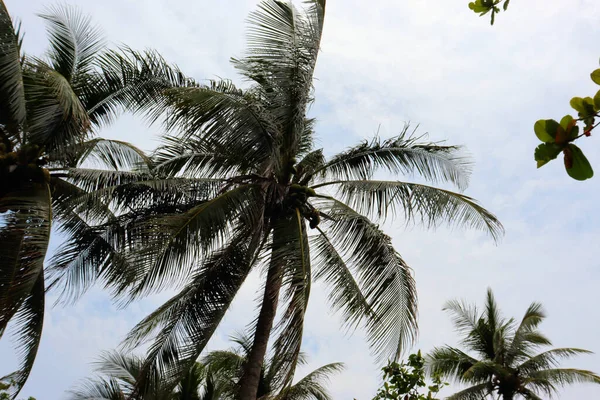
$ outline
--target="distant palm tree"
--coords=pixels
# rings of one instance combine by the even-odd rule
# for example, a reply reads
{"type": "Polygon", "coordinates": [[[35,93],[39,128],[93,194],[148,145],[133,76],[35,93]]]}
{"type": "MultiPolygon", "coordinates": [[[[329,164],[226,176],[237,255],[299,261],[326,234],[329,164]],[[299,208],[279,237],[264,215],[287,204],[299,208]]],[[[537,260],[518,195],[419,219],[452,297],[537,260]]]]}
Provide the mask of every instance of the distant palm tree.
{"type": "Polygon", "coordinates": [[[43,58],[26,55],[22,50],[22,34],[19,26],[14,26],[3,0],[0,0],[0,338],[11,320],[15,324],[19,353],[22,359],[19,370],[11,375],[11,393],[14,397],[26,381],[36,356],[43,324],[45,282],[43,264],[46,254],[53,221],[63,226],[82,226],[86,224],[84,213],[77,215],[72,210],[58,207],[56,200],[68,195],[82,193],[82,189],[65,178],[71,169],[85,165],[100,168],[122,169],[145,164],[147,160],[143,153],[128,143],[94,137],[97,129],[111,121],[124,105],[144,99],[176,81],[179,75],[155,75],[153,71],[160,71],[161,60],[155,58],[135,59],[104,50],[104,41],[98,29],[91,25],[90,20],[69,7],[50,8],[41,17],[48,23],[49,49],[43,58]],[[165,86],[165,79],[174,79],[165,86]]]}
{"type": "Polygon", "coordinates": [[[320,278],[331,286],[330,298],[334,308],[342,310],[347,326],[365,325],[372,349],[382,359],[397,357],[416,332],[416,292],[411,271],[383,231],[371,219],[381,221],[396,214],[431,227],[441,223],[478,228],[497,236],[503,231],[496,217],[462,193],[406,181],[374,179],[377,173],[418,175],[429,183],[448,183],[462,190],[467,186],[470,166],[457,147],[427,142],[410,134],[407,126],[398,137],[366,141],[328,159],[315,145],[315,121],[306,115],[313,98],[313,76],[319,50],[325,12],[325,0],[310,0],[302,12],[290,2],[267,0],[251,16],[248,56],[232,62],[250,84],[243,90],[226,80],[200,84],[189,81],[186,86],[167,90],[153,102],[139,103],[153,120],[166,115],[167,128],[180,131],[168,139],[152,158],[148,173],[108,172],[71,175],[72,180],[91,193],[69,200],[65,204],[83,204],[88,211],[92,199],[118,208],[117,218],[97,224],[84,239],[76,234],[57,254],[51,268],[57,281],[71,295],[78,295],[98,278],[127,302],[174,284],[182,290],[135,327],[126,341],[132,347],[157,334],[147,354],[146,373],[156,368],[165,376],[183,374],[202,352],[250,272],[261,266],[266,272],[265,286],[251,350],[240,383],[240,400],[255,400],[272,329],[277,328],[278,335],[273,344],[276,353],[287,355],[280,369],[284,387],[291,385],[302,342],[305,315],[313,281],[320,278]],[[280,320],[275,321],[280,297],[284,303],[280,320]]]}
{"type": "MultiPolygon", "coordinates": [[[[286,363],[285,355],[275,353],[264,362],[260,375],[256,398],[262,400],[331,400],[330,395],[325,384],[332,374],[343,369],[343,363],[333,363],[325,365],[313,371],[291,386],[285,386],[285,371],[279,368],[286,363]]],[[[212,351],[203,359],[203,363],[214,373],[223,389],[222,395],[223,399],[233,400],[237,398],[239,381],[243,374],[244,366],[247,362],[252,346],[252,337],[247,335],[233,337],[232,340],[239,346],[229,351],[212,351]]],[[[298,362],[305,365],[306,361],[304,354],[300,353],[298,362]]]]}
{"type": "Polygon", "coordinates": [[[539,348],[552,345],[550,341],[536,329],[546,316],[540,303],[531,303],[519,325],[512,319],[502,318],[491,290],[488,289],[485,308],[481,313],[475,306],[469,306],[457,301],[449,301],[444,308],[454,315],[453,323],[464,338],[462,343],[467,352],[448,346],[435,348],[428,357],[428,370],[433,373],[438,373],[447,378],[453,378],[464,384],[473,385],[447,398],[451,400],[481,400],[494,393],[506,400],[511,400],[519,397],[531,400],[540,400],[541,393],[552,396],[564,385],[585,382],[600,384],[600,376],[586,370],[558,368],[559,360],[581,354],[590,354],[590,351],[574,348],[562,348],[547,350],[541,353],[536,353],[539,348]]]}
{"type": "Polygon", "coordinates": [[[125,400],[129,398],[136,392],[139,399],[144,400],[219,400],[221,391],[211,371],[200,363],[193,364],[180,381],[172,383],[167,381],[158,375],[153,375],[153,379],[147,381],[145,387],[136,390],[136,381],[143,369],[144,359],[133,355],[126,355],[116,352],[104,353],[95,370],[100,373],[99,377],[89,378],[80,384],[78,388],[70,391],[69,400],[125,400]]]}

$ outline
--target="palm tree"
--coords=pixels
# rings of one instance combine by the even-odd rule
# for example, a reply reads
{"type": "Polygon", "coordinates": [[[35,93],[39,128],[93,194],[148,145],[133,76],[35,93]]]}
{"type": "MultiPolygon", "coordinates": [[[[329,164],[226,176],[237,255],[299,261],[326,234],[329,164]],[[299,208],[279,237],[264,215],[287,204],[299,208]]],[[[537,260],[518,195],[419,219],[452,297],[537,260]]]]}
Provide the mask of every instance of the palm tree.
{"type": "Polygon", "coordinates": [[[558,389],[564,385],[585,382],[600,384],[600,376],[586,370],[557,368],[560,360],[583,354],[590,354],[590,351],[574,348],[560,348],[548,350],[537,354],[538,349],[552,344],[537,328],[546,316],[541,305],[535,302],[530,305],[520,323],[516,324],[514,319],[506,319],[501,316],[491,289],[488,289],[485,307],[480,313],[475,306],[470,306],[458,301],[449,301],[444,308],[452,313],[455,326],[464,338],[462,342],[466,352],[458,348],[447,346],[434,349],[428,357],[427,363],[429,371],[471,386],[449,397],[448,400],[480,400],[494,393],[505,400],[520,398],[532,400],[540,400],[541,392],[549,396],[557,393],[558,389]]]}
{"type": "Polygon", "coordinates": [[[71,169],[85,165],[100,168],[122,169],[145,164],[148,158],[131,144],[98,138],[94,135],[100,127],[112,121],[124,104],[142,100],[165,87],[170,86],[180,78],[176,70],[169,70],[173,75],[152,75],[160,69],[161,60],[148,55],[144,60],[106,50],[100,31],[74,9],[66,7],[50,8],[41,17],[48,23],[49,49],[43,59],[23,54],[21,26],[14,26],[3,0],[0,0],[0,282],[0,338],[5,333],[9,321],[13,321],[18,339],[18,350],[22,358],[20,369],[9,377],[16,383],[10,388],[14,397],[26,381],[36,356],[43,324],[45,282],[43,265],[53,222],[70,225],[85,225],[83,214],[75,215],[71,210],[59,207],[55,200],[83,191],[66,178],[71,169]],[[171,79],[167,86],[165,79],[171,79]]]}
{"type": "MultiPolygon", "coordinates": [[[[325,365],[313,371],[291,386],[282,386],[285,380],[279,367],[287,362],[287,355],[275,353],[263,363],[256,398],[263,400],[299,400],[304,399],[329,400],[331,397],[325,385],[331,374],[339,371],[344,368],[342,363],[333,363],[325,365]]],[[[238,385],[251,351],[253,340],[250,335],[239,335],[232,338],[237,347],[228,351],[212,351],[204,357],[203,364],[209,367],[222,385],[223,389],[222,399],[235,399],[238,393],[238,385]]],[[[298,356],[298,364],[306,364],[306,358],[301,352],[298,356]]]]}
{"type": "MultiPolygon", "coordinates": [[[[130,398],[136,387],[136,380],[143,368],[144,359],[133,355],[126,355],[116,352],[108,352],[103,355],[95,367],[100,376],[95,378],[88,378],[75,389],[70,392],[69,400],[124,400],[130,398]]],[[[216,383],[215,378],[211,371],[200,363],[194,363],[180,381],[171,384],[158,375],[154,375],[152,381],[148,381],[146,385],[138,394],[139,398],[146,400],[216,400],[221,399],[220,394],[221,390],[216,383]],[[177,389],[172,390],[175,384],[177,389]]]]}
{"type": "Polygon", "coordinates": [[[407,222],[418,221],[430,227],[443,223],[482,229],[496,238],[503,231],[500,222],[474,200],[458,192],[406,181],[373,179],[376,173],[417,175],[432,183],[449,183],[461,190],[467,187],[470,163],[461,156],[459,147],[427,142],[405,129],[395,138],[365,142],[327,159],[313,144],[315,121],[306,115],[313,98],[312,81],[321,39],[326,0],[307,0],[307,8],[301,11],[289,2],[264,0],[250,17],[248,56],[232,61],[249,84],[242,90],[226,79],[205,84],[192,83],[166,90],[155,102],[142,104],[152,121],[164,117],[167,129],[176,131],[152,157],[152,167],[145,173],[108,172],[72,175],[71,179],[90,193],[65,200],[70,209],[83,204],[88,211],[92,200],[118,208],[115,219],[97,224],[88,235],[74,235],[50,263],[57,287],[75,298],[98,279],[126,302],[173,285],[182,290],[136,326],[125,342],[134,347],[156,333],[155,339],[147,354],[145,373],[157,368],[165,376],[183,374],[199,357],[249,273],[260,266],[266,271],[265,287],[251,348],[240,383],[240,400],[255,400],[272,328],[279,332],[273,344],[275,353],[288,355],[280,368],[283,388],[291,384],[302,343],[304,320],[313,279],[320,279],[331,285],[330,299],[334,309],[341,310],[349,327],[365,326],[372,349],[382,359],[397,357],[416,332],[416,293],[411,271],[388,237],[372,219],[380,221],[401,213],[407,222]],[[277,322],[276,313],[281,297],[283,313],[277,322]]]}

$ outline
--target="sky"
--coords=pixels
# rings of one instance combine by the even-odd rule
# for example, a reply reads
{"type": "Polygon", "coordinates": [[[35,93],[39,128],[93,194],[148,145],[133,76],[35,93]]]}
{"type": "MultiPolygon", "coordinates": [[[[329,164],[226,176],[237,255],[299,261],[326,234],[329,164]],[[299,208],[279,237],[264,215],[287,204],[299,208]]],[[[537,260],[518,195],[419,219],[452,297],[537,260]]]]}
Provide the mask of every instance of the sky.
{"type": "MultiPolygon", "coordinates": [[[[482,304],[487,287],[492,287],[505,316],[519,318],[532,301],[542,302],[549,316],[540,327],[556,347],[579,347],[598,353],[568,362],[563,365],[600,371],[600,320],[597,305],[600,299],[600,215],[598,211],[600,176],[581,183],[568,178],[560,159],[536,170],[532,151],[538,143],[532,128],[536,119],[559,118],[570,112],[570,97],[593,95],[597,89],[588,76],[597,67],[600,54],[600,4],[595,0],[516,0],[491,28],[487,17],[479,18],[468,9],[466,0],[381,0],[376,1],[329,0],[321,52],[315,75],[315,102],[309,113],[317,118],[318,143],[330,155],[377,133],[386,138],[398,133],[408,120],[433,139],[464,145],[476,165],[467,192],[499,217],[506,229],[506,236],[497,244],[480,232],[439,228],[433,232],[420,226],[405,226],[400,219],[383,225],[399,252],[414,270],[419,296],[419,338],[413,350],[427,351],[442,344],[456,345],[459,339],[442,307],[447,300],[457,298],[482,304]]],[[[91,15],[114,46],[123,43],[137,49],[154,48],[196,80],[229,78],[240,82],[228,60],[243,53],[246,14],[255,8],[258,1],[159,0],[71,0],[83,13],[91,15]]],[[[102,351],[116,348],[130,328],[169,296],[163,293],[119,310],[100,289],[94,289],[74,305],[51,307],[56,296],[49,296],[43,339],[33,372],[21,395],[44,400],[58,400],[81,379],[91,375],[92,363],[102,351]]],[[[332,380],[329,387],[335,399],[371,400],[382,378],[360,330],[350,334],[340,329],[340,316],[329,312],[326,289],[317,284],[308,307],[304,346],[311,363],[297,372],[298,377],[322,364],[341,361],[347,369],[332,380]]],[[[227,348],[229,335],[245,327],[254,317],[261,277],[255,274],[247,281],[208,348],[227,348]]],[[[26,33],[24,47],[28,53],[42,55],[47,44],[42,20],[35,16],[54,0],[4,0],[13,17],[21,19],[26,33]]],[[[162,129],[127,114],[100,135],[127,140],[151,151],[162,129]]],[[[600,398],[600,386],[579,385],[562,390],[557,398],[571,400],[600,398]]],[[[600,146],[596,134],[580,142],[592,165],[600,171],[600,146]]],[[[0,345],[0,374],[14,367],[12,345],[5,340],[0,345]]],[[[56,247],[61,238],[54,238],[51,247],[56,247]]]]}

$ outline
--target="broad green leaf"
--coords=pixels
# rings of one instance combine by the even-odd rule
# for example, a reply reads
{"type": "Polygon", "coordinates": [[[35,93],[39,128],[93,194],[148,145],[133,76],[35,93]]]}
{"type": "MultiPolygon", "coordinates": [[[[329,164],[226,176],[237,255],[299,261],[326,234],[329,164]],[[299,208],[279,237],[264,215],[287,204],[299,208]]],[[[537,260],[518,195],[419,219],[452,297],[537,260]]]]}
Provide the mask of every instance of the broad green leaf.
{"type": "Polygon", "coordinates": [[[506,11],[510,2],[510,0],[506,0],[503,6],[504,11],[506,11]]]}
{"type": "Polygon", "coordinates": [[[600,85],[600,69],[597,69],[591,73],[591,78],[596,84],[600,85]]]}
{"type": "Polygon", "coordinates": [[[593,177],[593,170],[589,162],[585,156],[580,148],[573,144],[569,144],[565,150],[565,167],[568,174],[574,179],[582,181],[593,177]]]}
{"type": "Polygon", "coordinates": [[[551,120],[538,120],[534,125],[534,129],[535,133],[539,140],[545,143],[551,143],[555,142],[556,133],[559,126],[558,122],[551,120]]]}
{"type": "Polygon", "coordinates": [[[583,103],[583,98],[579,97],[573,97],[570,102],[571,107],[577,111],[581,113],[582,111],[583,113],[585,109],[583,103]]]}
{"type": "Polygon", "coordinates": [[[571,115],[567,115],[563,117],[560,122],[560,126],[566,131],[570,130],[570,129],[574,120],[574,119],[571,115]]]}
{"type": "Polygon", "coordinates": [[[595,108],[596,110],[600,110],[600,91],[598,91],[594,97],[593,99],[594,101],[595,108]]]}
{"type": "Polygon", "coordinates": [[[534,156],[537,163],[537,169],[554,159],[556,159],[562,150],[562,147],[554,143],[543,143],[538,146],[535,150],[534,156]]]}

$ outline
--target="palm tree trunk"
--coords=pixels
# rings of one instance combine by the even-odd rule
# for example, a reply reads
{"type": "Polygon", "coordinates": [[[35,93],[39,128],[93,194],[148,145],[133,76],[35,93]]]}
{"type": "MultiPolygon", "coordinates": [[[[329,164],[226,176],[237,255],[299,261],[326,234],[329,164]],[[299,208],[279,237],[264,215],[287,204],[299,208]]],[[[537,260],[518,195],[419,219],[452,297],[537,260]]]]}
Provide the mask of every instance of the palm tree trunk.
{"type": "MultiPolygon", "coordinates": [[[[272,257],[268,272],[264,295],[256,327],[253,344],[247,361],[244,367],[243,374],[239,384],[239,400],[256,400],[257,393],[263,364],[267,348],[277,309],[279,294],[281,288],[283,275],[283,268],[281,260],[276,260],[272,257]]],[[[273,232],[273,239],[274,247],[277,242],[276,238],[277,230],[276,227],[273,232]]]]}

